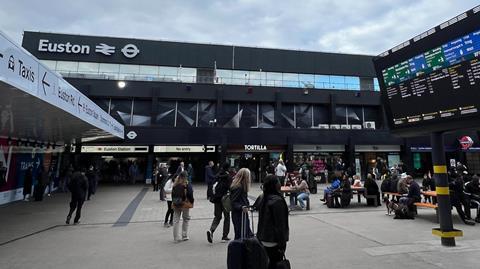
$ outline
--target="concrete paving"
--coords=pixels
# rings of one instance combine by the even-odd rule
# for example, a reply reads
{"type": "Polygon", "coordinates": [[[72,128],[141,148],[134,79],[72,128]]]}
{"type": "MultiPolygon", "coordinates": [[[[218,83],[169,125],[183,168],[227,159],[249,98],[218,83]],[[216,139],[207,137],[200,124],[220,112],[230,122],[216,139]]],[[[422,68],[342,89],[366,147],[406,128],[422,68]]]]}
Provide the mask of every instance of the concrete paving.
{"type": "MultiPolygon", "coordinates": [[[[62,193],[57,193],[41,202],[18,202],[0,207],[0,268],[190,268],[226,268],[227,243],[220,243],[220,232],[216,233],[214,244],[207,243],[205,232],[210,226],[214,208],[206,199],[206,187],[195,185],[195,208],[191,210],[192,218],[189,231],[190,241],[173,243],[172,228],[163,228],[163,220],[167,203],[159,201],[159,194],[148,189],[144,197],[138,198],[145,186],[101,186],[93,199],[85,204],[80,225],[64,225],[69,196],[62,193]],[[131,202],[137,197],[139,203],[133,208],[131,202]]],[[[464,237],[457,239],[457,247],[451,248],[441,247],[439,239],[431,235],[431,227],[437,227],[434,210],[420,209],[416,220],[394,220],[392,216],[386,216],[383,207],[366,207],[364,198],[359,205],[355,196],[349,209],[329,209],[320,202],[320,194],[311,196],[312,211],[292,211],[290,218],[290,240],[287,250],[287,256],[290,260],[293,268],[417,268],[478,268],[478,259],[480,252],[480,225],[471,227],[460,223],[458,217],[454,214],[455,227],[464,230],[464,237]]],[[[259,186],[255,185],[250,195],[254,197],[260,193],[259,186]]],[[[233,237],[233,226],[229,236],[233,237]]]]}

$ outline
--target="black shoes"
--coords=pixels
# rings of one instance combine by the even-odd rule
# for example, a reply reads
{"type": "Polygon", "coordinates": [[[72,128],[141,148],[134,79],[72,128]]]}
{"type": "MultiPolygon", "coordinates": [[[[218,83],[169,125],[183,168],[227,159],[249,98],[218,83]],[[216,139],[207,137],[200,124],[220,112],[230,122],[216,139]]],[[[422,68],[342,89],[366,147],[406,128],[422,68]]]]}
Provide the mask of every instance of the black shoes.
{"type": "Polygon", "coordinates": [[[65,222],[67,225],[71,223],[70,222],[71,216],[67,216],[66,222],[65,222]]]}
{"type": "Polygon", "coordinates": [[[465,219],[464,222],[466,225],[471,225],[471,226],[475,225],[475,222],[474,221],[469,219],[465,219]]]}
{"type": "Polygon", "coordinates": [[[207,240],[209,243],[213,243],[212,237],[213,239],[213,234],[209,229],[207,232],[207,240]]]}
{"type": "Polygon", "coordinates": [[[222,241],[225,242],[225,243],[230,241],[231,239],[227,237],[222,237],[222,241]]]}

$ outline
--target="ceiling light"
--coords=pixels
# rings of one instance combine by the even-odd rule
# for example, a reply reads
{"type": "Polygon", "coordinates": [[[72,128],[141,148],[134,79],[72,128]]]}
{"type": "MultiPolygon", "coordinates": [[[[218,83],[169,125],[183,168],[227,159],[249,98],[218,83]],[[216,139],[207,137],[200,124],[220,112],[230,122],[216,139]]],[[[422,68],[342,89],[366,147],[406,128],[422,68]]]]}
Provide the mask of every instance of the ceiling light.
{"type": "Polygon", "coordinates": [[[125,88],[126,84],[126,82],[124,81],[118,81],[118,83],[117,84],[120,89],[121,89],[125,88]]]}

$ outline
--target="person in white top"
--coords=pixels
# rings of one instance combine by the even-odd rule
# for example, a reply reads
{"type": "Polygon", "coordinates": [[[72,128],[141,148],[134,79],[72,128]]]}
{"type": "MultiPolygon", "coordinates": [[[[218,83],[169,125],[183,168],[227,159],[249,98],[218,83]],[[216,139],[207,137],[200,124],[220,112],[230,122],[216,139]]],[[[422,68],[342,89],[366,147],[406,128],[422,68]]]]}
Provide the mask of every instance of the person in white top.
{"type": "Polygon", "coordinates": [[[165,184],[164,188],[165,194],[165,198],[167,202],[167,211],[165,216],[164,225],[164,226],[168,228],[168,227],[172,226],[173,222],[173,211],[174,213],[172,206],[172,194],[171,196],[173,186],[173,182],[174,178],[172,177],[168,179],[168,180],[165,184]],[[168,222],[169,217],[170,217],[170,221],[168,222]]]}
{"type": "Polygon", "coordinates": [[[287,169],[283,161],[283,160],[280,159],[276,168],[275,169],[275,174],[278,178],[282,186],[285,184],[285,177],[287,169]]]}

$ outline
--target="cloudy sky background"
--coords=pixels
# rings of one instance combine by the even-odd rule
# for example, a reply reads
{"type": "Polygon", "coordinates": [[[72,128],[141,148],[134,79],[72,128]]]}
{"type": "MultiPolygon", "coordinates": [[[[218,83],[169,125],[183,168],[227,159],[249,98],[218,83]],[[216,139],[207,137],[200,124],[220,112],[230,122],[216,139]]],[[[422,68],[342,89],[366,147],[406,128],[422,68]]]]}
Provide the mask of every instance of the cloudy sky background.
{"type": "Polygon", "coordinates": [[[3,1],[0,11],[0,29],[20,44],[24,30],[93,35],[100,35],[208,43],[231,44],[249,46],[376,55],[479,4],[479,1],[467,0],[300,0],[293,1],[281,0],[194,0],[187,1],[148,0],[104,0],[60,1],[9,0],[3,1]]]}

